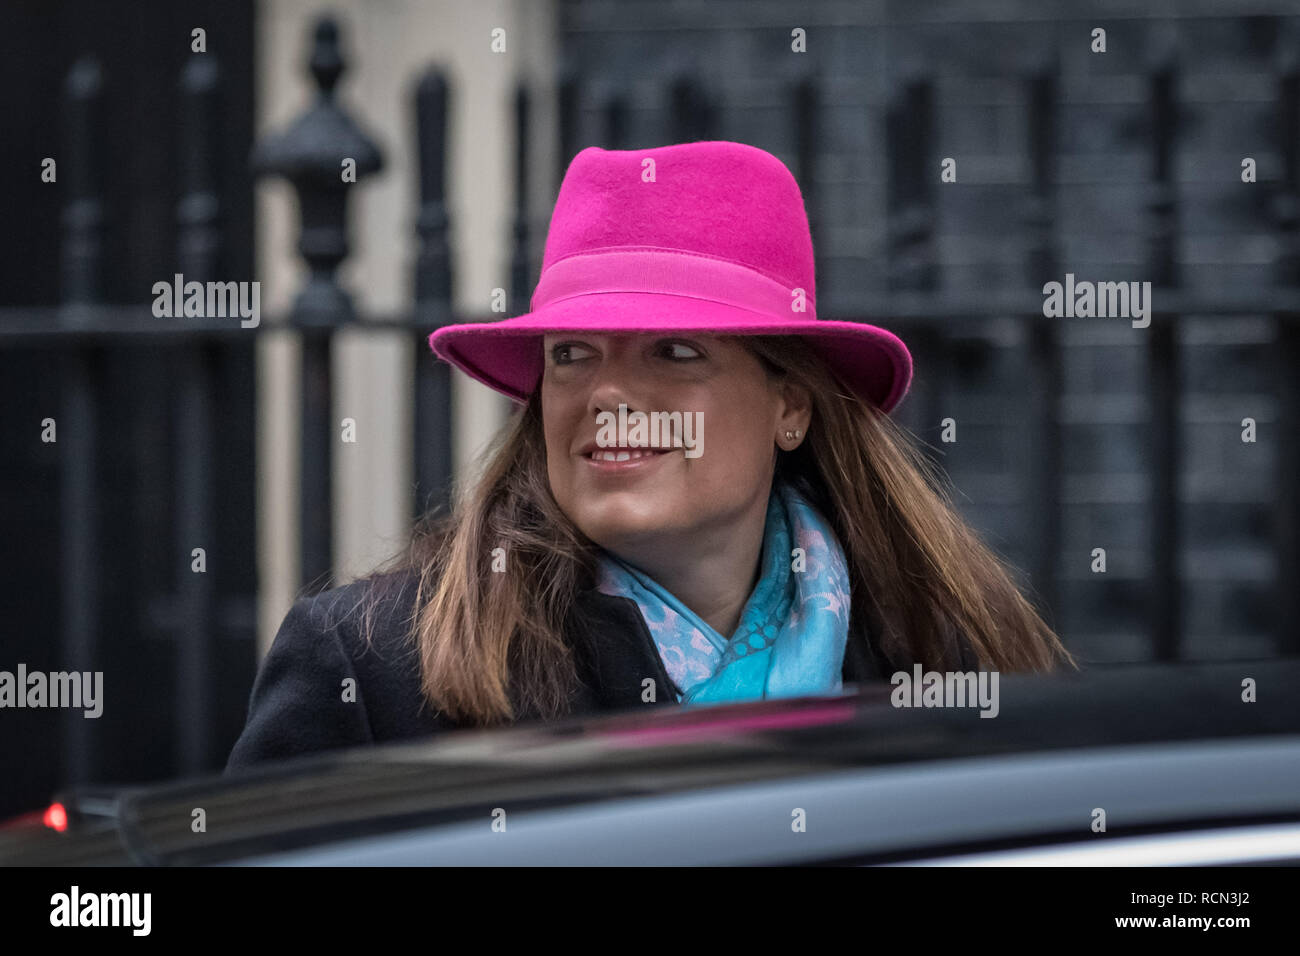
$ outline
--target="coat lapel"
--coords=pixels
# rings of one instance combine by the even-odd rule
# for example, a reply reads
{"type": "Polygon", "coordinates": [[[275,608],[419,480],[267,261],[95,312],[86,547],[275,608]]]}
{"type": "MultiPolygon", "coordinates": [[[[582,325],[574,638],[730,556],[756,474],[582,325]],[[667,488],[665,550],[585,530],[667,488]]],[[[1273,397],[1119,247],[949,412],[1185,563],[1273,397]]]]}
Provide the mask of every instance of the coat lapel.
{"type": "Polygon", "coordinates": [[[578,592],[575,619],[575,646],[578,650],[580,674],[590,689],[600,709],[618,709],[650,704],[676,703],[676,689],[668,675],[638,608],[631,599],[589,589],[578,592]]]}

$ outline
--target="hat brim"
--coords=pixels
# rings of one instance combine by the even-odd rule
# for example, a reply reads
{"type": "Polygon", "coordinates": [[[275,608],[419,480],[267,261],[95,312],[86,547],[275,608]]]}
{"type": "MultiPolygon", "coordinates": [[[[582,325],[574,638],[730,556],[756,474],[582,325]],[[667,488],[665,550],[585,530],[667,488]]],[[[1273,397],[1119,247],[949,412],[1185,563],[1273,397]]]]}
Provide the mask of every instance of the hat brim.
{"type": "Polygon", "coordinates": [[[806,337],[812,347],[856,393],[887,413],[897,406],[911,385],[912,363],[909,351],[898,337],[882,328],[863,323],[812,319],[785,319],[718,302],[662,293],[606,292],[561,300],[529,313],[502,321],[448,325],[430,334],[429,343],[434,353],[472,378],[518,402],[527,402],[545,367],[540,340],[547,333],[582,332],[617,334],[656,334],[690,332],[718,335],[798,335],[806,337]]]}

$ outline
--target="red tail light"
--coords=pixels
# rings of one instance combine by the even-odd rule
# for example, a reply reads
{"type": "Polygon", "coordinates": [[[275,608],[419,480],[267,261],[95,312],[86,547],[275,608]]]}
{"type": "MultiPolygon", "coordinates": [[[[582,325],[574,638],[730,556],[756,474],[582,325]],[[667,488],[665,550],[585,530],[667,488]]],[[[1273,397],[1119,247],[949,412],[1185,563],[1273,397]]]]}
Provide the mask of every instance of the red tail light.
{"type": "Polygon", "coordinates": [[[66,809],[62,804],[57,802],[50,805],[45,812],[42,819],[46,826],[59,832],[65,832],[68,822],[66,809]]]}

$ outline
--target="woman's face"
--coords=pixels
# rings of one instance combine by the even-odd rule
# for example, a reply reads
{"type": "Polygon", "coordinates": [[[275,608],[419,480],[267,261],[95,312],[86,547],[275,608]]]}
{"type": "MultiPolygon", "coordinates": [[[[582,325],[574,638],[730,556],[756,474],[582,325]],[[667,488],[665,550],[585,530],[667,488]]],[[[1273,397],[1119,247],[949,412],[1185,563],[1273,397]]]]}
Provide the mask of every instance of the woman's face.
{"type": "Polygon", "coordinates": [[[788,428],[806,430],[809,417],[806,393],[769,376],[757,357],[737,342],[700,334],[656,335],[557,333],[544,336],[545,365],[541,394],[549,480],[557,504],[589,539],[627,561],[664,556],[697,536],[724,533],[743,517],[765,514],[774,467],[777,437],[788,428]],[[619,404],[626,405],[623,434],[618,432],[619,404]],[[638,432],[635,412],[646,413],[645,427],[638,432]]]}

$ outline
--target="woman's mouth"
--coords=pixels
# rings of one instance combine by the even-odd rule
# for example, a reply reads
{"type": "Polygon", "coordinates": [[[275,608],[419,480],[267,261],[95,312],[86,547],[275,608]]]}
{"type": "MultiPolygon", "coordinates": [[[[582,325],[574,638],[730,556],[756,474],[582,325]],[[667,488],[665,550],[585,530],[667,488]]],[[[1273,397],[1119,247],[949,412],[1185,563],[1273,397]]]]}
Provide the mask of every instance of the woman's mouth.
{"type": "Polygon", "coordinates": [[[622,462],[642,459],[667,453],[667,449],[639,448],[626,449],[614,448],[608,449],[596,449],[584,455],[590,460],[604,462],[622,462]]]}
{"type": "Polygon", "coordinates": [[[665,456],[674,449],[639,448],[597,448],[581,455],[597,472],[610,473],[621,473],[626,471],[643,469],[665,456]]]}

